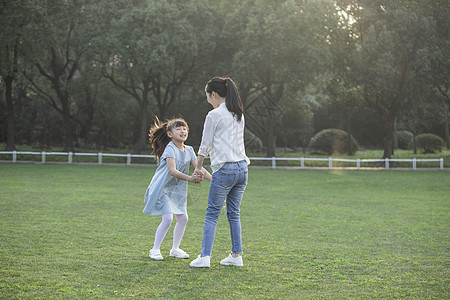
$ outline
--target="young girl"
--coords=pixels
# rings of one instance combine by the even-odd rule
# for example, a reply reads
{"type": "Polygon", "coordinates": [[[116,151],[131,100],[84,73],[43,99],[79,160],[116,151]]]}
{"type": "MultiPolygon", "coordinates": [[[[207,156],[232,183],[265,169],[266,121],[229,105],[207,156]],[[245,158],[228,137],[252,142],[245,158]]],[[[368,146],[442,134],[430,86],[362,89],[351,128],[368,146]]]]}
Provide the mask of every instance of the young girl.
{"type": "MultiPolygon", "coordinates": [[[[160,164],[155,173],[145,194],[145,204],[144,213],[153,216],[158,215],[162,215],[162,221],[157,230],[155,236],[153,248],[149,251],[149,257],[155,260],[163,260],[160,250],[160,246],[173,220],[173,213],[176,217],[177,223],[174,229],[173,240],[173,245],[170,251],[170,256],[178,258],[189,258],[188,254],[179,248],[185,229],[188,220],[188,216],[186,211],[187,193],[187,181],[198,183],[203,179],[202,175],[194,174],[191,176],[188,175],[190,165],[197,168],[197,161],[195,153],[191,146],[183,145],[188,136],[188,126],[184,120],[180,118],[170,120],[163,123],[157,117],[154,124],[150,130],[149,135],[154,154],[160,159],[160,164]]],[[[203,168],[205,178],[211,180],[211,175],[203,168]]]]}

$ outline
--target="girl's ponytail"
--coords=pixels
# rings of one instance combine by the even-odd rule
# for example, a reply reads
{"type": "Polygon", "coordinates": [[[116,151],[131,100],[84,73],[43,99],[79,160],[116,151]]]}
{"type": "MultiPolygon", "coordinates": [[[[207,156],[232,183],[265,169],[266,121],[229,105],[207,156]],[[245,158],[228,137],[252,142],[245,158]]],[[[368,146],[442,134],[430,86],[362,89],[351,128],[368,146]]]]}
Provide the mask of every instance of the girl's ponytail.
{"type": "Polygon", "coordinates": [[[171,140],[167,133],[167,132],[171,131],[174,127],[184,126],[189,132],[189,128],[185,120],[181,117],[168,120],[165,122],[161,122],[156,115],[155,120],[149,131],[149,140],[153,150],[152,154],[155,154],[156,158],[161,158],[162,154],[163,154],[166,147],[171,140]]]}
{"type": "Polygon", "coordinates": [[[153,149],[152,155],[154,153],[156,157],[159,158],[161,157],[167,145],[171,140],[167,134],[167,122],[161,122],[155,115],[155,121],[153,125],[151,127],[149,131],[149,141],[153,149]]]}

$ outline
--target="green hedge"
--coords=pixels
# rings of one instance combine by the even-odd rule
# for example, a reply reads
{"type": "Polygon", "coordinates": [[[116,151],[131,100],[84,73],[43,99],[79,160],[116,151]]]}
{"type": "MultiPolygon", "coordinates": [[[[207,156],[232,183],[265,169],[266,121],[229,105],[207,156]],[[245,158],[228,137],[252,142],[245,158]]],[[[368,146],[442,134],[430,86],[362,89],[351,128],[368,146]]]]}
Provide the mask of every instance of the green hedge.
{"type": "Polygon", "coordinates": [[[441,152],[444,145],[444,140],[440,137],[436,135],[427,133],[425,134],[421,134],[416,137],[417,149],[422,149],[424,153],[430,153],[441,152]]]}
{"type": "Polygon", "coordinates": [[[345,131],[338,129],[326,129],[321,131],[311,138],[309,146],[311,153],[324,153],[329,155],[336,154],[346,154],[353,155],[358,149],[358,144],[354,138],[348,135],[345,131]]]}

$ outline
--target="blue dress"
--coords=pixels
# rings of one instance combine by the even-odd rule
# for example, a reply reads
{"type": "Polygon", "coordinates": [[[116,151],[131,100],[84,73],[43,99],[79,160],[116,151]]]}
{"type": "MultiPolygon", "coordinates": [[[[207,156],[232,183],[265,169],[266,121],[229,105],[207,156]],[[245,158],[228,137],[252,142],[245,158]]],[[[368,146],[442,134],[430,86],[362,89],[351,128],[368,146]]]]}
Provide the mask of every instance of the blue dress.
{"type": "Polygon", "coordinates": [[[145,207],[143,211],[146,214],[156,216],[156,215],[171,214],[186,214],[187,190],[188,182],[174,177],[170,175],[167,165],[166,158],[170,157],[175,159],[177,170],[185,174],[189,174],[189,167],[191,162],[197,159],[193,147],[185,145],[185,150],[184,152],[177,148],[173,142],[169,142],[164,151],[160,159],[160,165],[157,169],[149,185],[145,194],[145,207]]]}

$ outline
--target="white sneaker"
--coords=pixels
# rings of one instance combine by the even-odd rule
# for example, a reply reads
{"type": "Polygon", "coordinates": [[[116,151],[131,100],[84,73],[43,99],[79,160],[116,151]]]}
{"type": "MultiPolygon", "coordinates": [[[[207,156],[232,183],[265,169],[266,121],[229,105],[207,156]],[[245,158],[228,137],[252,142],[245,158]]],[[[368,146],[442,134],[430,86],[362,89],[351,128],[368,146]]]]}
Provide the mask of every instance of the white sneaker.
{"type": "Polygon", "coordinates": [[[189,256],[186,252],[181,249],[177,248],[179,249],[171,249],[170,252],[170,256],[172,257],[186,259],[184,258],[189,258],[189,256]]]}
{"type": "Polygon", "coordinates": [[[157,250],[151,249],[149,252],[149,256],[151,259],[158,260],[163,260],[163,258],[159,249],[157,250]]]}
{"type": "Polygon", "coordinates": [[[229,265],[239,267],[243,267],[243,261],[242,256],[239,256],[235,258],[230,254],[227,258],[223,259],[220,263],[222,265],[229,265]]]}
{"type": "Polygon", "coordinates": [[[190,266],[193,267],[210,267],[210,256],[207,256],[201,257],[201,255],[198,255],[198,257],[190,263],[190,266]]]}

